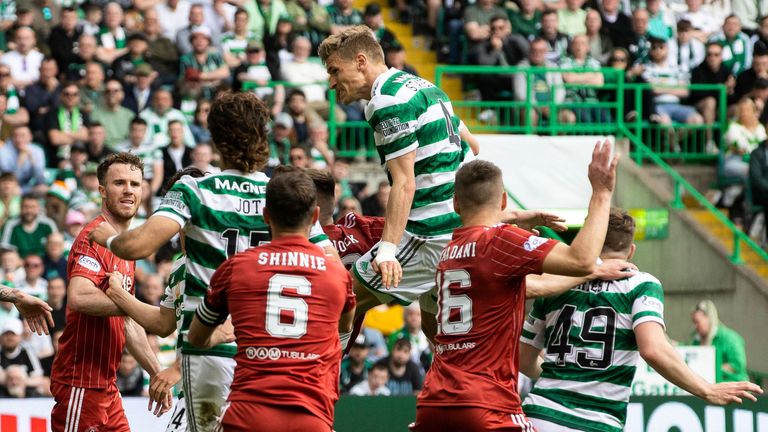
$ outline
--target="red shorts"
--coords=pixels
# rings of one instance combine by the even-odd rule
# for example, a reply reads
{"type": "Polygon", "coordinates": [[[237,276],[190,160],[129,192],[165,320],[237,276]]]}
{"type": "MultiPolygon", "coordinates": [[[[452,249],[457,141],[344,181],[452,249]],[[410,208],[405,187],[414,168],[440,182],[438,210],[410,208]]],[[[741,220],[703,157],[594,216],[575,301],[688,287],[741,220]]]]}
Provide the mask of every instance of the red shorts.
{"type": "Polygon", "coordinates": [[[261,404],[234,401],[229,403],[225,409],[220,430],[224,432],[251,432],[255,430],[263,432],[331,432],[332,428],[322,419],[304,410],[288,407],[278,407],[261,404]]]}
{"type": "Polygon", "coordinates": [[[112,384],[107,389],[88,389],[74,387],[52,382],[51,389],[55,402],[51,415],[51,427],[53,432],[131,432],[122,404],[122,399],[116,386],[112,384]]]}
{"type": "Polygon", "coordinates": [[[497,431],[512,432],[535,432],[534,427],[523,414],[513,414],[473,407],[451,407],[419,406],[417,409],[416,422],[409,427],[415,432],[439,432],[453,430],[467,432],[497,431]]]}

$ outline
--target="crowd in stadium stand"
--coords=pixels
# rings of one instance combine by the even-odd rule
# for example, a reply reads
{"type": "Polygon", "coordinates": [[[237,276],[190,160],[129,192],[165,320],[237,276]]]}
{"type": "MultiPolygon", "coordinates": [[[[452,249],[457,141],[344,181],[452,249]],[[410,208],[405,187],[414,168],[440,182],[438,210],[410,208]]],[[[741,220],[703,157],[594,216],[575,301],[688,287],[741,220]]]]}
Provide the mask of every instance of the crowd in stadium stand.
{"type": "MultiPolygon", "coordinates": [[[[55,326],[50,337],[34,335],[24,327],[12,305],[0,302],[0,397],[27,397],[50,394],[47,379],[66,318],[66,259],[72,242],[84,225],[99,213],[100,200],[96,164],[112,152],[129,151],[141,156],[145,164],[144,198],[137,223],[151,214],[162,186],[179,169],[192,165],[206,172],[217,172],[217,156],[206,124],[211,100],[221,88],[252,91],[270,103],[272,118],[268,172],[280,164],[331,169],[338,183],[338,215],[351,211],[382,217],[390,189],[385,181],[372,191],[349,181],[350,160],[337,159],[329,146],[327,73],[315,54],[322,39],[350,25],[367,24],[383,45],[388,65],[417,73],[406,61],[403,45],[384,25],[381,6],[373,3],[358,11],[349,0],[117,0],[0,0],[0,160],[0,281],[46,300],[52,306],[55,326]]],[[[585,71],[581,73],[549,73],[538,76],[530,87],[521,76],[498,76],[481,82],[477,89],[484,100],[525,99],[528,91],[540,103],[549,93],[546,89],[561,83],[602,84],[605,78],[593,69],[608,65],[624,70],[627,81],[665,84],[725,83],[736,114],[722,144],[728,173],[745,180],[751,172],[745,158],[767,136],[763,124],[768,118],[768,19],[761,18],[752,1],[731,0],[673,2],[614,0],[585,4],[583,0],[521,0],[514,2],[447,0],[394,0],[400,18],[435,36],[434,46],[446,62],[484,65],[561,66],[585,71]]],[[[429,345],[420,328],[420,309],[396,307],[370,311],[369,322],[342,365],[340,389],[349,394],[411,394],[419,390],[431,360],[429,345]]],[[[645,113],[656,122],[712,123],[717,107],[712,93],[657,90],[647,101],[656,108],[645,113]]],[[[137,265],[138,297],[150,304],[159,305],[179,243],[175,242],[137,265]]],[[[147,378],[127,352],[121,361],[117,382],[124,395],[144,395],[147,378]]],[[[149,337],[165,367],[174,362],[174,338],[149,337]]],[[[362,103],[335,106],[337,120],[364,120],[362,103]]],[[[568,124],[588,116],[599,122],[605,112],[577,113],[563,109],[557,117],[568,124]]],[[[557,100],[590,100],[601,96],[595,91],[556,92],[557,100]]],[[[553,115],[543,107],[532,114],[535,122],[553,115]]],[[[768,186],[754,189],[756,194],[768,195],[768,186]]]]}

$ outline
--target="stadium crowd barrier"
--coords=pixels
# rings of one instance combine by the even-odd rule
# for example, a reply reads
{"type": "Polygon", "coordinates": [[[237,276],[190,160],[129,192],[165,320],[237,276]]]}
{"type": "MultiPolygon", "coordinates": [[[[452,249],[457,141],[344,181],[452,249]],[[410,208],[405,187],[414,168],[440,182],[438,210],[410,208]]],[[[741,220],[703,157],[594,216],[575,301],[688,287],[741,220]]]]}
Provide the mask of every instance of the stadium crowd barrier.
{"type": "MultiPolygon", "coordinates": [[[[630,402],[625,432],[768,432],[768,397],[760,397],[756,403],[747,401],[742,405],[723,407],[710,406],[695,397],[646,396],[633,398],[630,402]]],[[[416,398],[412,396],[366,397],[343,396],[337,404],[335,430],[339,432],[407,432],[409,423],[414,421],[416,413],[416,398]]],[[[52,398],[35,398],[31,399],[0,399],[0,432],[50,432],[50,412],[54,402],[52,398]]],[[[142,432],[163,432],[171,418],[170,412],[160,418],[156,418],[147,411],[147,398],[125,397],[123,403],[132,430],[142,432]]],[[[257,424],[253,430],[258,430],[257,424]]]]}
{"type": "MultiPolygon", "coordinates": [[[[536,75],[595,72],[591,70],[533,67],[464,66],[442,66],[436,68],[435,86],[441,87],[449,76],[462,78],[465,89],[488,75],[508,75],[510,84],[508,89],[499,89],[501,100],[451,100],[454,110],[473,132],[482,133],[536,134],[545,135],[610,135],[621,136],[626,128],[642,139],[653,152],[666,159],[715,161],[717,157],[712,145],[720,143],[727,127],[727,99],[725,86],[717,84],[694,84],[682,87],[691,91],[717,91],[717,119],[714,123],[697,125],[678,123],[663,125],[649,120],[648,107],[643,106],[643,95],[652,90],[649,84],[635,84],[624,82],[624,71],[612,68],[598,69],[604,75],[604,84],[600,86],[573,84],[563,84],[549,87],[548,102],[540,103],[533,100],[533,92],[529,91],[523,100],[515,100],[512,89],[513,75],[523,75],[529,90],[536,75]],[[576,119],[576,123],[564,123],[556,114],[546,121],[534,122],[534,112],[547,107],[550,112],[571,111],[576,119]],[[562,102],[557,101],[556,94],[563,93],[578,95],[586,91],[597,93],[595,98],[568,97],[562,102]],[[625,112],[634,111],[637,115],[626,119],[625,112]]],[[[331,145],[340,157],[354,157],[362,155],[372,158],[376,156],[373,134],[366,122],[360,121],[338,122],[332,116],[329,122],[331,145]]],[[[335,91],[329,91],[330,106],[336,106],[335,91]]]]}

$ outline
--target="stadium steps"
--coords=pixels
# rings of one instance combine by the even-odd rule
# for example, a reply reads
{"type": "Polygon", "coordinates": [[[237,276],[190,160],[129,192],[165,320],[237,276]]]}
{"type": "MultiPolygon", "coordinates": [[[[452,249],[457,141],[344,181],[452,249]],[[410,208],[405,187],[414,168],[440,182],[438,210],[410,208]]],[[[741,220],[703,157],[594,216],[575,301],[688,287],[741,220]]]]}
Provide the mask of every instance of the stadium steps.
{"type": "MultiPolygon", "coordinates": [[[[410,65],[414,67],[420,76],[430,81],[434,81],[435,76],[434,72],[437,61],[436,53],[429,48],[430,40],[422,36],[415,36],[411,24],[404,24],[399,22],[396,9],[389,6],[388,2],[384,1],[377,2],[382,10],[382,15],[385,23],[385,27],[394,33],[399,41],[402,43],[406,51],[406,62],[410,65]]],[[[367,4],[371,3],[371,0],[354,0],[353,5],[362,12],[367,4]]]]}
{"type": "MultiPolygon", "coordinates": [[[[726,226],[715,217],[714,214],[703,208],[693,207],[688,207],[688,213],[705,228],[705,230],[718,240],[727,250],[731,251],[733,246],[733,236],[726,226]]],[[[742,243],[741,254],[745,264],[761,277],[768,281],[768,264],[750,248],[746,244],[742,243]]]]}

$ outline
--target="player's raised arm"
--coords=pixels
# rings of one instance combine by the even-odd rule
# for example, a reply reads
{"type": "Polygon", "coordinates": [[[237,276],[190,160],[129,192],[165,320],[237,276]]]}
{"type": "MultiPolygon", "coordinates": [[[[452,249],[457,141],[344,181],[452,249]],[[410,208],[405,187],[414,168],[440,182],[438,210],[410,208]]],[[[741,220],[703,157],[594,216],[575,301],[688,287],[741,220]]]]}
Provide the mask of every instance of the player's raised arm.
{"type": "Polygon", "coordinates": [[[526,298],[531,298],[546,297],[560,294],[576,286],[594,279],[609,280],[616,280],[625,278],[630,276],[637,271],[637,267],[630,262],[620,259],[606,259],[596,265],[593,273],[584,277],[573,277],[548,274],[535,275],[533,274],[526,276],[526,298]]]}
{"type": "Polygon", "coordinates": [[[593,150],[592,159],[588,169],[588,176],[593,190],[589,205],[588,215],[585,223],[569,247],[559,242],[546,257],[543,263],[543,269],[545,273],[557,274],[571,276],[584,276],[593,272],[598,258],[602,249],[607,230],[612,196],[615,184],[618,156],[611,156],[612,145],[607,140],[603,143],[598,142],[593,150]]]}
{"type": "Polygon", "coordinates": [[[657,322],[644,322],[636,326],[634,331],[640,354],[646,362],[667,380],[690,393],[715,405],[725,405],[731,403],[742,403],[743,399],[756,400],[754,394],[763,394],[762,390],[758,385],[747,382],[729,382],[712,384],[705,381],[691,370],[668,341],[662,325],[657,322]]]}

